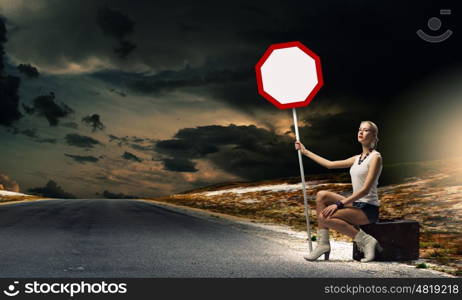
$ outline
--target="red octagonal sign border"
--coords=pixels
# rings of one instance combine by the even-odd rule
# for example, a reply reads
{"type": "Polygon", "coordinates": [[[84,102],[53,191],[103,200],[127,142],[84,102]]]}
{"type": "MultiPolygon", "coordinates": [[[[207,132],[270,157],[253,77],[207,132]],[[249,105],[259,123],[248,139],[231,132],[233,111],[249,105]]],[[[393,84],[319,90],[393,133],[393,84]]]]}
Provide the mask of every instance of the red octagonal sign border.
{"type": "Polygon", "coordinates": [[[274,44],[267,49],[262,57],[255,66],[256,72],[258,90],[259,94],[269,101],[273,104],[280,109],[284,109],[307,106],[312,100],[324,83],[322,74],[320,58],[312,51],[300,42],[298,41],[292,41],[294,42],[289,42],[274,44]],[[286,48],[290,47],[297,47],[308,55],[315,60],[316,69],[318,82],[305,100],[297,102],[291,103],[283,104],[279,102],[273,97],[269,94],[264,91],[262,79],[261,68],[264,63],[274,50],[279,49],[286,48]]]}

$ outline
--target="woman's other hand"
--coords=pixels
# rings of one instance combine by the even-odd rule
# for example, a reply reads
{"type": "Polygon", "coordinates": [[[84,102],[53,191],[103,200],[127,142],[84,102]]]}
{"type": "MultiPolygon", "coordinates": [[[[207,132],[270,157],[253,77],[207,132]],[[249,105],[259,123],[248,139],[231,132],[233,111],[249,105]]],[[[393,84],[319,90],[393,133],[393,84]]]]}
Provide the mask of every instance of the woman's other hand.
{"type": "Polygon", "coordinates": [[[302,152],[307,149],[305,147],[300,141],[295,141],[295,149],[298,150],[300,149],[302,152]]]}
{"type": "Polygon", "coordinates": [[[329,218],[338,208],[336,204],[332,204],[326,207],[321,211],[321,215],[325,218],[329,218]]]}

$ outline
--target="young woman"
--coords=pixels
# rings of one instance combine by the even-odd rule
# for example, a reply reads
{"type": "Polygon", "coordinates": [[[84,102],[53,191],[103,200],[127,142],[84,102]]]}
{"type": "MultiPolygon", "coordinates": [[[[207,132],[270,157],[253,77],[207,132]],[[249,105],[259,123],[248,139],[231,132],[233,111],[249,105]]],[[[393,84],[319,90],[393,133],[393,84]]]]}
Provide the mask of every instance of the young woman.
{"type": "Polygon", "coordinates": [[[353,194],[348,197],[329,191],[318,191],[316,198],[316,211],[318,219],[317,246],[309,255],[303,256],[307,260],[313,261],[317,259],[323,254],[326,261],[330,255],[329,227],[349,236],[357,243],[358,247],[364,254],[363,262],[373,261],[375,257],[375,249],[383,251],[375,238],[360,229],[356,229],[355,225],[363,225],[377,222],[379,214],[379,201],[377,193],[378,180],[382,170],[382,159],[380,153],[375,150],[378,142],[378,128],[372,121],[361,121],[359,129],[357,139],[362,146],[362,153],[344,160],[332,161],[323,158],[306,149],[302,142],[296,141],[295,146],[296,150],[300,149],[303,154],[323,166],[330,169],[341,168],[350,168],[350,172],[353,190],[353,194]]]}

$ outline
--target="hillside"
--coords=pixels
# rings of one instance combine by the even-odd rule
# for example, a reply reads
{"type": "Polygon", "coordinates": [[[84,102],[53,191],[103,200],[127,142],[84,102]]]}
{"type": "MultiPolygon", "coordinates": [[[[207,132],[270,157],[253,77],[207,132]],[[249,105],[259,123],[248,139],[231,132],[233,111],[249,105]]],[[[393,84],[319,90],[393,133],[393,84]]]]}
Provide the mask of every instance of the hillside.
{"type": "Polygon", "coordinates": [[[12,203],[10,202],[29,200],[43,199],[43,197],[39,197],[37,196],[20,193],[8,191],[6,190],[0,189],[0,204],[3,203],[12,203]]]}

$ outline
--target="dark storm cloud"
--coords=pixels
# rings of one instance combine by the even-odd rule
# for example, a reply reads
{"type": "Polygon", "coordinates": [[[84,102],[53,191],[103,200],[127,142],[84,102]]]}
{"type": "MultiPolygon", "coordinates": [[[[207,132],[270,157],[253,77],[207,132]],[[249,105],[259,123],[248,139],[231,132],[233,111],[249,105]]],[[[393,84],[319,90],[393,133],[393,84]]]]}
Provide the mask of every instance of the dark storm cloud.
{"type": "MultiPolygon", "coordinates": [[[[51,91],[49,95],[42,95],[35,98],[33,102],[33,113],[35,113],[46,118],[48,121],[50,126],[56,126],[59,124],[59,120],[66,117],[75,111],[64,103],[59,103],[55,102],[55,94],[51,91]]],[[[24,107],[28,112],[32,109],[24,107]]]]}
{"type": "Polygon", "coordinates": [[[64,122],[66,123],[61,123],[60,125],[61,127],[65,127],[73,129],[77,129],[79,128],[79,124],[78,124],[74,122],[64,122]]]}
{"type": "Polygon", "coordinates": [[[27,114],[33,114],[35,112],[34,108],[27,105],[23,103],[22,106],[24,110],[27,114]]]}
{"type": "Polygon", "coordinates": [[[142,138],[134,136],[132,138],[132,142],[139,143],[146,141],[146,139],[144,138],[142,138]]]}
{"type": "Polygon", "coordinates": [[[126,93],[125,93],[121,91],[119,91],[115,89],[111,88],[110,91],[122,97],[126,97],[127,96],[126,93]]]}
{"type": "Polygon", "coordinates": [[[49,180],[47,184],[43,187],[32,188],[28,190],[30,193],[38,195],[45,197],[56,198],[70,198],[68,199],[76,198],[75,196],[71,194],[64,191],[55,181],[51,180],[49,180]]]}
{"type": "Polygon", "coordinates": [[[132,144],[128,145],[135,150],[142,151],[150,151],[154,150],[154,146],[153,144],[144,146],[142,145],[132,143],[132,144]]]}
{"type": "Polygon", "coordinates": [[[164,92],[172,91],[181,88],[197,87],[200,86],[202,87],[211,85],[220,84],[224,85],[231,82],[247,80],[251,77],[253,78],[253,74],[245,70],[236,69],[238,70],[220,68],[219,66],[207,66],[203,68],[198,68],[194,69],[188,66],[183,69],[178,71],[164,71],[152,76],[147,76],[143,78],[137,79],[130,83],[129,88],[139,92],[158,94],[164,92]]]}
{"type": "Polygon", "coordinates": [[[93,156],[87,156],[73,155],[65,153],[64,155],[71,158],[75,161],[83,164],[88,162],[93,163],[95,163],[99,161],[99,159],[93,156]]]}
{"type": "Polygon", "coordinates": [[[135,155],[129,152],[125,151],[121,157],[127,160],[131,160],[137,162],[142,162],[142,159],[141,159],[135,155]]]}
{"type": "Polygon", "coordinates": [[[103,32],[105,34],[113,37],[119,40],[123,40],[125,36],[133,32],[134,22],[126,15],[116,10],[114,10],[106,6],[98,8],[97,15],[97,23],[103,32]]]}
{"type": "Polygon", "coordinates": [[[122,193],[116,194],[117,193],[113,193],[107,190],[106,190],[101,194],[105,197],[103,198],[112,199],[134,199],[139,198],[138,196],[126,195],[122,193]]]}
{"type": "Polygon", "coordinates": [[[101,122],[100,117],[98,114],[94,114],[92,115],[83,117],[81,121],[86,125],[92,128],[92,132],[94,132],[98,130],[104,130],[105,127],[103,123],[101,122]]]}
{"type": "Polygon", "coordinates": [[[109,142],[116,141],[117,141],[118,146],[120,147],[129,143],[129,138],[128,136],[122,137],[118,137],[112,134],[110,134],[108,135],[109,139],[109,142]]]}
{"type": "MultiPolygon", "coordinates": [[[[24,13],[13,14],[10,21],[21,30],[17,30],[12,48],[19,61],[31,61],[43,72],[49,68],[55,69],[69,69],[69,62],[88,65],[89,59],[107,63],[109,69],[116,68],[133,71],[147,70],[152,73],[163,70],[176,70],[187,63],[196,66],[201,65],[206,57],[229,57],[230,52],[240,55],[241,49],[245,51],[249,48],[249,44],[241,44],[235,39],[238,26],[247,27],[265,23],[260,14],[248,9],[241,11],[245,1],[196,3],[189,1],[137,1],[136,5],[128,1],[110,1],[98,0],[87,2],[75,1],[57,2],[49,0],[41,0],[42,5],[34,8],[33,13],[29,13],[27,4],[17,3],[17,11],[24,7],[24,13]],[[119,42],[112,50],[107,44],[108,42],[106,36],[119,42]],[[115,51],[118,56],[111,57],[107,51],[115,51]],[[134,44],[140,45],[132,52],[134,44]],[[128,59],[118,59],[128,54],[128,59]]],[[[271,3],[265,3],[265,9],[272,7],[279,13],[286,13],[279,10],[280,3],[271,3]]],[[[274,27],[274,21],[264,26],[274,27]]],[[[106,69],[106,66],[94,66],[98,69],[106,69]]]]}
{"type": "Polygon", "coordinates": [[[257,93],[255,75],[252,63],[244,67],[239,66],[237,67],[229,66],[230,62],[216,59],[207,61],[205,65],[200,67],[194,68],[188,65],[181,69],[164,71],[158,73],[154,75],[149,75],[130,73],[118,71],[108,71],[96,72],[91,76],[120,86],[134,93],[143,94],[163,95],[173,91],[183,90],[195,94],[208,96],[215,100],[223,102],[236,109],[250,113],[249,108],[272,109],[274,108],[257,93]]]}
{"type": "Polygon", "coordinates": [[[121,147],[125,145],[139,151],[152,151],[157,140],[148,138],[141,138],[136,136],[132,136],[118,137],[112,134],[108,134],[109,140],[109,142],[116,141],[118,146],[121,147]]]}
{"type": "Polygon", "coordinates": [[[34,142],[43,143],[48,143],[55,144],[57,143],[57,139],[51,138],[39,138],[34,140],[36,141],[34,142]]]}
{"type": "Polygon", "coordinates": [[[162,161],[164,165],[164,169],[166,170],[178,172],[195,172],[199,171],[195,167],[196,164],[187,158],[177,157],[172,159],[166,158],[167,159],[162,159],[162,161]]]}
{"type": "Polygon", "coordinates": [[[66,143],[69,145],[84,148],[92,148],[96,145],[102,144],[98,141],[90,137],[77,134],[67,134],[65,137],[66,143]]]}
{"type": "Polygon", "coordinates": [[[6,77],[0,75],[0,125],[6,126],[10,126],[16,121],[23,117],[19,110],[19,100],[18,91],[20,83],[20,78],[13,76],[4,76],[6,77]]]}
{"type": "Polygon", "coordinates": [[[5,54],[4,47],[4,43],[8,42],[7,41],[7,30],[5,24],[4,18],[1,14],[0,17],[0,75],[3,71],[4,67],[4,63],[3,59],[5,54]]]}
{"type": "Polygon", "coordinates": [[[130,52],[132,52],[137,46],[133,43],[129,41],[120,41],[118,46],[115,46],[113,49],[116,54],[121,58],[126,58],[130,52]]]}
{"type": "Polygon", "coordinates": [[[22,134],[31,138],[37,138],[38,136],[36,132],[36,130],[32,129],[26,129],[19,132],[22,133],[22,134]]]}
{"type": "MultiPolygon", "coordinates": [[[[211,125],[192,128],[183,128],[176,133],[173,139],[158,141],[155,145],[155,152],[168,156],[156,160],[162,161],[166,170],[182,172],[196,172],[197,168],[193,159],[208,159],[220,169],[249,180],[259,180],[267,178],[274,178],[298,176],[298,162],[296,153],[294,149],[294,139],[286,133],[280,136],[273,131],[253,126],[237,126],[232,124],[228,126],[211,125]]],[[[307,148],[322,155],[328,159],[345,159],[361,151],[360,146],[356,139],[357,131],[360,121],[370,119],[371,115],[366,113],[357,115],[352,113],[339,113],[324,115],[318,114],[300,115],[300,119],[310,124],[299,128],[301,139],[307,148]]],[[[335,172],[324,168],[314,163],[310,160],[305,160],[306,173],[335,172]]]]}
{"type": "MultiPolygon", "coordinates": [[[[335,114],[331,113],[327,114],[302,114],[299,118],[310,125],[299,127],[300,138],[307,148],[316,153],[320,153],[329,159],[345,159],[361,151],[361,147],[357,139],[357,132],[361,121],[366,120],[370,120],[374,122],[381,128],[381,123],[376,119],[379,119],[379,113],[357,112],[343,112],[335,114]]],[[[292,132],[296,132],[293,125],[291,127],[292,132]]]]}
{"type": "Polygon", "coordinates": [[[129,41],[125,40],[125,37],[133,32],[135,23],[125,14],[116,10],[110,8],[106,6],[104,6],[97,9],[97,23],[100,28],[104,34],[112,37],[116,39],[119,43],[119,45],[113,48],[114,52],[121,58],[126,58],[130,52],[131,52],[136,48],[135,44],[129,41]]]}
{"type": "Polygon", "coordinates": [[[22,116],[19,110],[19,99],[18,92],[20,84],[20,78],[15,76],[11,76],[4,73],[4,61],[3,61],[5,53],[4,49],[4,45],[7,41],[7,30],[2,16],[0,16],[0,108],[0,125],[7,126],[11,126],[15,121],[19,120],[22,116]]]}
{"type": "Polygon", "coordinates": [[[194,138],[189,138],[186,134],[193,134],[192,130],[195,130],[192,128],[186,128],[182,129],[175,134],[175,139],[163,140],[156,143],[156,151],[163,153],[167,153],[176,156],[184,156],[194,158],[198,158],[202,157],[207,154],[216,152],[219,150],[217,146],[218,145],[226,143],[226,135],[218,135],[220,132],[222,126],[214,125],[216,126],[208,126],[200,127],[202,131],[208,130],[211,131],[216,130],[218,134],[214,135],[214,133],[210,134],[205,137],[201,137],[196,144],[194,138]],[[200,141],[207,137],[210,138],[215,139],[209,143],[201,143],[200,141]]]}
{"type": "MultiPolygon", "coordinates": [[[[326,78],[326,92],[339,94],[352,93],[356,96],[375,96],[385,99],[417,77],[421,78],[432,72],[428,65],[447,66],[454,58],[458,59],[456,38],[448,40],[449,47],[427,47],[416,37],[415,32],[420,26],[425,26],[429,15],[438,11],[445,4],[423,1],[418,5],[403,2],[398,10],[391,2],[381,1],[373,5],[365,1],[357,1],[348,4],[337,1],[268,1],[258,4],[250,4],[246,1],[223,1],[201,4],[188,1],[137,1],[137,6],[125,1],[111,1],[108,8],[102,0],[84,4],[80,1],[67,1],[62,3],[54,2],[47,6],[47,10],[31,16],[24,16],[30,29],[34,23],[42,25],[35,27],[42,32],[43,39],[30,39],[37,32],[23,30],[21,40],[33,42],[32,49],[38,49],[37,53],[46,53],[47,57],[36,58],[40,54],[33,53],[34,60],[42,60],[51,65],[66,64],[66,60],[58,61],[53,57],[64,57],[74,62],[82,62],[91,57],[107,57],[105,40],[100,38],[102,33],[121,42],[130,34],[136,35],[140,48],[130,54],[130,62],[114,60],[110,63],[121,66],[123,70],[134,69],[138,66],[147,66],[151,74],[164,70],[176,71],[189,62],[193,68],[204,66],[207,59],[220,57],[222,70],[232,70],[235,66],[248,71],[249,76],[254,77],[253,67],[270,44],[296,40],[300,40],[319,54],[322,60],[326,78]],[[57,41],[59,36],[68,36],[49,51],[43,51],[53,41],[57,41]],[[391,77],[397,85],[389,84],[391,77]],[[56,18],[61,26],[56,28],[56,18]]],[[[20,51],[22,58],[28,57],[29,49],[14,49],[20,51]]],[[[454,25],[456,18],[445,20],[447,28],[454,25]]],[[[130,49],[130,45],[121,45],[120,49],[130,49]]],[[[226,99],[226,103],[233,104],[232,100],[226,99]]],[[[120,50],[122,55],[128,51],[120,50]]]]}
{"type": "Polygon", "coordinates": [[[21,130],[15,127],[7,128],[7,132],[9,132],[14,135],[21,134],[28,137],[33,141],[39,143],[47,143],[56,144],[58,140],[54,138],[42,138],[37,134],[37,130],[35,129],[25,129],[21,130]]]}
{"type": "MultiPolygon", "coordinates": [[[[316,99],[320,101],[333,97],[343,109],[351,111],[359,108],[349,103],[349,99],[357,99],[359,105],[373,114],[377,109],[386,110],[392,109],[399,105],[396,95],[406,88],[439,70],[443,70],[461,62],[458,52],[458,37],[450,38],[442,48],[427,44],[416,36],[415,31],[420,27],[425,27],[428,17],[439,10],[441,5],[424,1],[419,5],[404,3],[397,10],[391,2],[382,1],[372,5],[362,1],[347,4],[332,1],[316,2],[285,1],[281,2],[269,1],[263,5],[254,5],[243,8],[239,1],[235,1],[235,5],[226,4],[226,11],[220,10],[213,4],[204,6],[202,13],[192,9],[178,23],[179,33],[169,36],[172,40],[167,46],[172,58],[184,52],[184,59],[177,59],[177,64],[151,75],[141,73],[109,72],[97,74],[100,79],[117,84],[139,93],[156,94],[179,90],[183,90],[207,96],[211,99],[222,102],[244,112],[251,113],[256,109],[270,110],[274,108],[257,94],[254,66],[270,44],[296,40],[303,42],[321,57],[325,84],[316,99]],[[191,58],[194,49],[203,51],[204,63],[188,65],[183,63],[191,58]],[[195,38],[195,48],[184,47],[181,31],[195,38]],[[218,27],[234,46],[222,41],[214,34],[218,27]],[[229,27],[229,19],[240,20],[229,27]]],[[[445,18],[447,28],[455,27],[456,18],[445,18]]]]}
{"type": "Polygon", "coordinates": [[[278,135],[271,131],[251,125],[247,126],[237,126],[232,124],[228,126],[211,125],[192,128],[183,128],[176,133],[173,139],[159,141],[156,145],[156,152],[170,156],[170,158],[162,158],[166,170],[185,172],[193,172],[197,171],[195,164],[191,159],[207,159],[213,162],[218,168],[250,180],[257,180],[267,178],[277,178],[297,175],[297,161],[292,138],[282,135],[278,135]]]}
{"type": "Polygon", "coordinates": [[[39,77],[39,73],[37,69],[38,68],[36,68],[30,64],[21,64],[17,66],[18,71],[21,73],[25,74],[28,78],[37,78],[39,77]]]}

